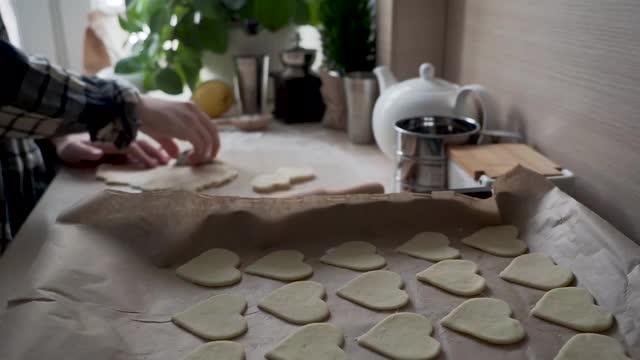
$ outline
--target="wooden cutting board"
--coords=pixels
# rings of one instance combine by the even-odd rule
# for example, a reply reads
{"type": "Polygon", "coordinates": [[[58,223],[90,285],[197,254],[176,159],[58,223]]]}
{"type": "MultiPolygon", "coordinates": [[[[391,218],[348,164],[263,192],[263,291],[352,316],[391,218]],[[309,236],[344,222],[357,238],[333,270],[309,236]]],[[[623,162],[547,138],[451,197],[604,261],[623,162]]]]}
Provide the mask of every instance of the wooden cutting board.
{"type": "Polygon", "coordinates": [[[552,176],[561,175],[560,171],[561,167],[555,163],[525,144],[517,144],[510,143],[506,144],[471,145],[459,146],[453,146],[448,149],[449,159],[455,163],[476,180],[477,180],[483,175],[495,178],[505,174],[517,165],[521,165],[546,176],[552,176]]]}

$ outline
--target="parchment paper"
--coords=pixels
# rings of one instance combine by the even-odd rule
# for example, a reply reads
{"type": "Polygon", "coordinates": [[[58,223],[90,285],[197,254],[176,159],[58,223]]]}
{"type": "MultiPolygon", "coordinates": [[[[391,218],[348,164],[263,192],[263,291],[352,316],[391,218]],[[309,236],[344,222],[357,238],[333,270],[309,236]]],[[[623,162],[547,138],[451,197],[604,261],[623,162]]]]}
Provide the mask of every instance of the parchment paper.
{"type": "Polygon", "coordinates": [[[578,285],[588,288],[600,304],[616,314],[616,326],[605,334],[618,338],[634,359],[640,355],[640,248],[600,218],[533,172],[518,168],[496,182],[496,198],[477,200],[446,192],[430,196],[403,194],[344,197],[313,197],[298,199],[265,199],[217,198],[187,193],[165,192],[134,194],[107,192],[75,207],[61,216],[66,225],[53,226],[49,241],[35,263],[24,286],[12,296],[6,313],[0,320],[0,359],[180,359],[204,341],[171,324],[171,315],[213,295],[226,292],[240,294],[248,300],[248,333],[236,339],[245,346],[248,360],[260,359],[280,340],[297,328],[257,309],[257,301],[284,283],[244,274],[240,284],[220,290],[204,288],[182,281],[173,274],[175,266],[210,247],[226,247],[239,253],[243,267],[273,249],[293,248],[303,251],[314,269],[313,279],[326,285],[332,322],[345,332],[345,349],[353,359],[377,359],[381,357],[357,345],[354,339],[390,313],[367,310],[334,295],[337,289],[360,273],[321,264],[318,259],[326,249],[348,240],[364,240],[374,243],[388,262],[388,269],[401,274],[412,302],[401,310],[422,313],[436,322],[434,337],[442,344],[443,352],[438,359],[552,359],[560,348],[576,332],[529,316],[528,312],[545,292],[505,282],[497,275],[512,259],[492,256],[460,244],[460,239],[483,226],[503,222],[517,225],[531,252],[543,252],[575,273],[578,285]],[[393,249],[421,230],[445,232],[466,259],[477,262],[489,287],[482,295],[506,300],[527,330],[527,339],[511,346],[492,346],[443,328],[437,322],[465,299],[415,281],[415,274],[432,263],[394,253],[393,249]]]}

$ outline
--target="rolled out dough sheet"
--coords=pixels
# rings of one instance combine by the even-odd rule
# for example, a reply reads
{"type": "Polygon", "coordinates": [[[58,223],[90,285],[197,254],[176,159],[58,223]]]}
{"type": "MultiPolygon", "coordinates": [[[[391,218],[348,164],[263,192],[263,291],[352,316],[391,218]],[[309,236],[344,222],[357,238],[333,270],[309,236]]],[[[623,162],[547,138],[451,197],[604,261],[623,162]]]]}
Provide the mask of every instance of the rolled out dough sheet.
{"type": "Polygon", "coordinates": [[[225,163],[217,160],[214,162],[195,167],[187,166],[175,166],[175,161],[168,165],[150,169],[141,169],[126,165],[119,165],[103,164],[98,167],[96,175],[98,179],[104,180],[107,184],[122,185],[127,185],[139,189],[147,191],[162,190],[177,190],[198,191],[213,187],[219,187],[235,179],[238,175],[238,171],[225,163]]]}

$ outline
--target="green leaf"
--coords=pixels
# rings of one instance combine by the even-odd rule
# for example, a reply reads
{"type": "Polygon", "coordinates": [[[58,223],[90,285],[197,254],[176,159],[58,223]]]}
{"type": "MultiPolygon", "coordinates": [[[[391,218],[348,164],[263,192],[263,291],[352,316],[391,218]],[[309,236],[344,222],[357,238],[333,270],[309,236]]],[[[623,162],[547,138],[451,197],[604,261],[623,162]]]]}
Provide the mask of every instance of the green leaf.
{"type": "Polygon", "coordinates": [[[215,0],[192,0],[194,8],[201,13],[203,17],[214,18],[222,18],[225,14],[225,10],[219,2],[215,0]]]}
{"type": "Polygon", "coordinates": [[[183,45],[175,55],[173,62],[176,67],[176,69],[183,79],[192,90],[194,89],[199,79],[199,74],[202,67],[202,56],[201,52],[184,46],[183,45]]]}
{"type": "Polygon", "coordinates": [[[114,69],[116,73],[125,74],[129,74],[143,71],[144,65],[144,60],[137,56],[131,56],[122,59],[117,62],[114,69]]]}
{"type": "Polygon", "coordinates": [[[143,90],[146,92],[154,90],[158,89],[157,88],[154,77],[154,71],[150,70],[146,70],[144,74],[143,83],[143,90]]]}
{"type": "Polygon", "coordinates": [[[160,32],[165,25],[169,23],[170,19],[170,12],[168,8],[164,7],[157,9],[150,18],[149,24],[148,25],[152,33],[153,32],[160,32]]]}
{"type": "Polygon", "coordinates": [[[142,26],[139,22],[135,21],[130,21],[122,16],[118,16],[118,21],[121,28],[129,33],[142,31],[142,26]]]}
{"type": "Polygon", "coordinates": [[[229,35],[227,23],[219,20],[203,18],[198,27],[198,37],[202,48],[217,53],[225,53],[228,47],[229,35]]]}
{"type": "Polygon", "coordinates": [[[183,84],[182,80],[179,75],[174,69],[170,67],[166,67],[155,72],[154,77],[154,81],[157,88],[163,91],[168,94],[176,95],[182,93],[183,89],[183,84]]]}
{"type": "Polygon", "coordinates": [[[200,42],[198,25],[193,22],[192,13],[189,13],[177,24],[176,29],[176,36],[179,41],[183,44],[195,49],[201,49],[203,48],[200,42]]]}
{"type": "Polygon", "coordinates": [[[244,5],[238,10],[238,15],[239,15],[241,19],[255,19],[255,0],[246,0],[244,5]]]}
{"type": "Polygon", "coordinates": [[[297,0],[255,0],[254,10],[256,19],[267,29],[271,31],[276,31],[288,25],[296,13],[297,4],[296,3],[297,0]]]}
{"type": "Polygon", "coordinates": [[[234,10],[238,10],[240,9],[246,4],[247,0],[222,0],[223,4],[228,8],[234,10]]]}
{"type": "Polygon", "coordinates": [[[296,0],[296,8],[295,12],[294,21],[297,25],[302,25],[309,24],[311,19],[310,9],[309,6],[305,0],[296,0]]]}
{"type": "Polygon", "coordinates": [[[152,60],[157,60],[159,56],[161,48],[160,45],[160,38],[158,33],[152,33],[145,41],[145,53],[146,57],[152,60]]]}

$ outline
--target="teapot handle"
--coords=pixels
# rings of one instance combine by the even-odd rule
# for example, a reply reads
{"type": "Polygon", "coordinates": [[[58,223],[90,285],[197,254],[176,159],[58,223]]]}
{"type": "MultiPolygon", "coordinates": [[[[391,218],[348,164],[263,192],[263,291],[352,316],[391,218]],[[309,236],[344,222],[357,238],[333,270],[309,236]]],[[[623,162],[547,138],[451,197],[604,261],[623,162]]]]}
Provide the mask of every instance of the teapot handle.
{"type": "Polygon", "coordinates": [[[467,97],[473,94],[480,103],[480,110],[482,117],[481,131],[478,140],[478,144],[482,144],[483,140],[482,130],[485,130],[489,128],[489,122],[493,122],[497,120],[497,108],[495,100],[485,87],[477,84],[473,84],[471,85],[466,85],[460,88],[456,97],[454,110],[454,114],[459,115],[465,114],[465,101],[467,97]]]}

